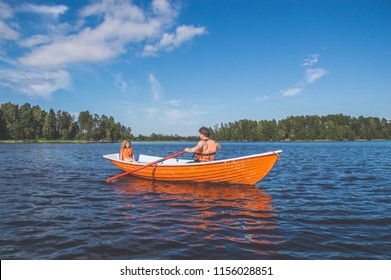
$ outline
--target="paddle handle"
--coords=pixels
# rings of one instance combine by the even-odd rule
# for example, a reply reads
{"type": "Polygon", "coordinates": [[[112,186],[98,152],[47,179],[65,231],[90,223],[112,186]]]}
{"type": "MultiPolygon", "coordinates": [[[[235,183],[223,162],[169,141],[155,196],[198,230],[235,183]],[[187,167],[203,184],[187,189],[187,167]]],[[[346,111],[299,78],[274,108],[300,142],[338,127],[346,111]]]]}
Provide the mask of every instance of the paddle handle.
{"type": "Polygon", "coordinates": [[[149,166],[151,166],[164,161],[171,158],[178,156],[186,152],[185,150],[184,150],[168,156],[162,159],[160,159],[142,166],[141,166],[138,168],[131,170],[125,172],[109,178],[107,179],[106,180],[107,183],[118,178],[135,172],[145,168],[149,166]]]}

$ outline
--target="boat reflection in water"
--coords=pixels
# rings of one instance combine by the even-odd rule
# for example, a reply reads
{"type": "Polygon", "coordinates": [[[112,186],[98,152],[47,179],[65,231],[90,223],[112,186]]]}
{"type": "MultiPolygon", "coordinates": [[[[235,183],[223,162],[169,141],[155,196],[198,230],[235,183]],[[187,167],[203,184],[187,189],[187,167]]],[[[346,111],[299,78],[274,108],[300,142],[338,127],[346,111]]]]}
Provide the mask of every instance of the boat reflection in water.
{"type": "MultiPolygon", "coordinates": [[[[142,235],[146,238],[161,238],[179,243],[186,247],[178,246],[183,250],[194,250],[199,253],[204,254],[211,250],[229,251],[230,246],[240,246],[247,255],[238,257],[254,258],[260,254],[267,254],[276,250],[275,245],[282,243],[282,238],[276,234],[276,223],[270,196],[255,185],[227,185],[204,183],[173,183],[152,181],[130,177],[116,182],[116,187],[126,201],[125,214],[126,218],[132,220],[132,232],[142,235]]],[[[200,256],[188,252],[186,256],[196,258],[200,256]]]]}

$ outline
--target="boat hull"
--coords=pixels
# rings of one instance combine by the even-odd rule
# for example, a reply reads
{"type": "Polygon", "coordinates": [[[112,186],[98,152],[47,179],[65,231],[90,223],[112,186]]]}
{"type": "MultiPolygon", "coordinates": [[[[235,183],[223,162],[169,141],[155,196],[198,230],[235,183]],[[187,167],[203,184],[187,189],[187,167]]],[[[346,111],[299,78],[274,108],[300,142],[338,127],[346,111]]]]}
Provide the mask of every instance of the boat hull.
{"type": "MultiPolygon", "coordinates": [[[[196,163],[174,164],[171,163],[167,164],[162,163],[141,169],[130,174],[140,178],[163,181],[183,181],[202,182],[225,183],[243,184],[252,185],[263,179],[270,171],[278,159],[281,151],[275,151],[261,154],[225,160],[221,160],[210,162],[196,163]]],[[[137,163],[127,162],[116,159],[116,154],[103,156],[124,171],[130,171],[140,167],[144,163],[137,163]]]]}

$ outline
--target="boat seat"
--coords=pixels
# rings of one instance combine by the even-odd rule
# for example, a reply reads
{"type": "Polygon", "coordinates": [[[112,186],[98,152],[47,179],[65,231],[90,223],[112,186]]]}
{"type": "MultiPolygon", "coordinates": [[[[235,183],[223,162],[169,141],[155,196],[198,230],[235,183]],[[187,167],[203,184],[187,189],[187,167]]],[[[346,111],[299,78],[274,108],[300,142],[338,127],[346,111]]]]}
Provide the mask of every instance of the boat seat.
{"type": "MultiPolygon", "coordinates": [[[[141,163],[148,163],[156,161],[163,159],[163,157],[159,157],[146,155],[140,154],[139,159],[138,161],[141,163]]],[[[176,158],[171,158],[159,163],[160,164],[164,164],[168,165],[175,164],[185,164],[192,161],[193,160],[187,160],[176,158]]]]}

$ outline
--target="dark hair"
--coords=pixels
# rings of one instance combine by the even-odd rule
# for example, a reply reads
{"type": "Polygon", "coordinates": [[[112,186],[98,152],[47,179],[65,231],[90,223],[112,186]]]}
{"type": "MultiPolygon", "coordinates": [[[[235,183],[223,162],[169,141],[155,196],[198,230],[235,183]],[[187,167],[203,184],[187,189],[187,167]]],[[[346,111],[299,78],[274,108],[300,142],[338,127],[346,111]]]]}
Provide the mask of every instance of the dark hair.
{"type": "Polygon", "coordinates": [[[207,137],[209,137],[209,129],[205,127],[201,127],[199,130],[200,133],[207,137]]]}

